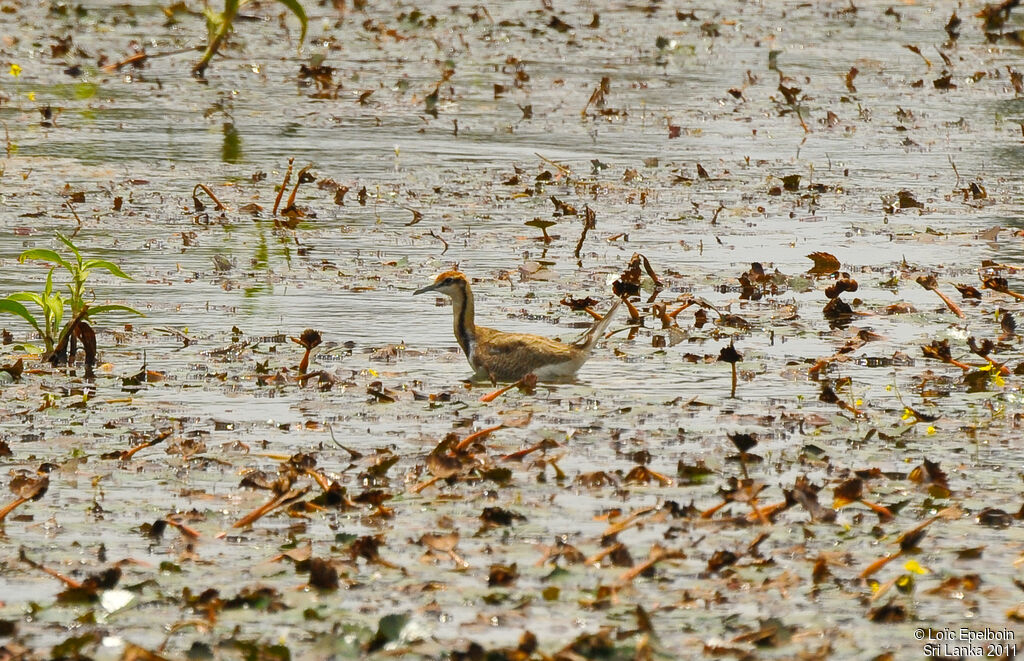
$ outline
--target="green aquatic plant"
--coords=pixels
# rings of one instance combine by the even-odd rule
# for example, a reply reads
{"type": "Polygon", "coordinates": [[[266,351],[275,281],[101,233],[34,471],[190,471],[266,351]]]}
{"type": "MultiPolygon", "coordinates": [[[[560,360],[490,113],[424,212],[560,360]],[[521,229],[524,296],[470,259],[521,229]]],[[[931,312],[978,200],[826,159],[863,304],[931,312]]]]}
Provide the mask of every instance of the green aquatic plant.
{"type": "MultiPolygon", "coordinates": [[[[224,10],[219,12],[208,6],[204,10],[207,26],[207,47],[201,58],[194,66],[192,72],[197,78],[202,78],[210,61],[232,29],[234,21],[239,10],[251,0],[224,0],[224,10]]],[[[301,30],[299,45],[303,43],[306,35],[308,23],[306,14],[301,4],[296,0],[276,0],[288,8],[300,20],[301,30]]]]}
{"type": "Polygon", "coordinates": [[[111,304],[91,306],[86,299],[86,284],[90,273],[97,269],[106,271],[119,278],[131,279],[118,265],[108,260],[84,258],[71,239],[57,231],[56,236],[71,252],[70,259],[53,249],[35,248],[24,251],[19,258],[19,263],[24,263],[28,260],[37,260],[54,264],[50,269],[42,293],[27,291],[16,292],[0,300],[0,313],[12,314],[25,320],[40,334],[44,343],[44,358],[53,361],[60,360],[66,351],[69,340],[74,345],[75,338],[93,334],[86,321],[99,315],[114,312],[126,312],[142,316],[142,313],[127,305],[111,304]],[[67,284],[69,297],[54,291],[54,273],[60,267],[68,273],[70,280],[67,284]],[[40,309],[41,319],[32,314],[23,302],[35,303],[40,309]],[[69,308],[68,322],[62,327],[61,323],[65,316],[65,306],[69,308]]]}
{"type": "Polygon", "coordinates": [[[48,355],[53,351],[55,342],[60,334],[60,324],[63,318],[65,301],[59,293],[53,292],[53,274],[56,267],[52,267],[49,271],[43,291],[39,293],[24,291],[15,293],[0,301],[0,311],[15,314],[28,321],[43,339],[45,346],[45,351],[48,355]],[[41,322],[37,319],[22,305],[22,301],[35,303],[40,308],[43,318],[41,322]]]}

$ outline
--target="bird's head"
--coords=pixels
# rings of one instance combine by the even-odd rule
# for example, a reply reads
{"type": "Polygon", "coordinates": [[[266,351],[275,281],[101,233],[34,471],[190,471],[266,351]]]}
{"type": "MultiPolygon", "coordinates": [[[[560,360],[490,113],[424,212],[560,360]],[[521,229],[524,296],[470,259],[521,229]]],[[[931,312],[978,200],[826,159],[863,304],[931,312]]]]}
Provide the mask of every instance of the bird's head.
{"type": "Polygon", "coordinates": [[[450,297],[459,293],[464,294],[468,283],[466,276],[462,273],[458,271],[453,270],[444,272],[437,276],[433,284],[426,286],[415,291],[414,295],[435,291],[446,295],[450,297]]]}

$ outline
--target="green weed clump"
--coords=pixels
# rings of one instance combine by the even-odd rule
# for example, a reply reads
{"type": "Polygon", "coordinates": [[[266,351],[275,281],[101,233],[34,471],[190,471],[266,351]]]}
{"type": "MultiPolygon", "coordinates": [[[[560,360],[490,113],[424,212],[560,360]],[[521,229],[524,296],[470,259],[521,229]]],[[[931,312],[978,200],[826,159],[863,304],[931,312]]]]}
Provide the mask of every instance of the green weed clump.
{"type": "MultiPolygon", "coordinates": [[[[232,29],[234,21],[240,9],[251,0],[224,0],[224,11],[218,12],[208,6],[204,9],[207,25],[207,47],[201,58],[193,67],[193,75],[198,78],[202,78],[209,63],[220,47],[222,43],[232,29]]],[[[301,4],[296,0],[276,0],[288,8],[297,17],[301,24],[301,33],[299,42],[300,46],[305,39],[308,23],[307,16],[301,4]]]]}
{"type": "Polygon", "coordinates": [[[52,264],[41,293],[26,291],[16,292],[0,300],[0,313],[12,314],[28,322],[40,335],[44,344],[42,352],[43,359],[57,365],[68,360],[69,348],[72,358],[80,340],[86,353],[86,367],[91,367],[95,358],[95,335],[88,322],[97,316],[114,312],[126,312],[142,316],[142,313],[127,305],[109,304],[92,306],[86,299],[86,283],[91,272],[100,269],[120,278],[131,279],[118,265],[108,260],[84,258],[70,238],[57,231],[56,236],[70,251],[69,257],[51,249],[37,248],[26,250],[19,256],[19,263],[36,260],[52,264]],[[54,273],[59,269],[66,271],[69,277],[67,296],[54,289],[54,273]],[[23,303],[31,303],[40,309],[33,314],[23,303]]]}

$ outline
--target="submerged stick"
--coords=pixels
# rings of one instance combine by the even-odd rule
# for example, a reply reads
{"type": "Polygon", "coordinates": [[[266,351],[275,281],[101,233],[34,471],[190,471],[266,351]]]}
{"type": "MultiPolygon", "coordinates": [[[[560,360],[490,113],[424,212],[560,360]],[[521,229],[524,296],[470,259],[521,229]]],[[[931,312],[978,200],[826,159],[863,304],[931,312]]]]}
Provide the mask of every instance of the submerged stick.
{"type": "Polygon", "coordinates": [[[246,527],[265,515],[277,508],[287,504],[299,498],[309,491],[310,486],[305,486],[297,489],[292,489],[285,493],[277,496],[254,510],[234,523],[232,527],[238,528],[246,527]]]}

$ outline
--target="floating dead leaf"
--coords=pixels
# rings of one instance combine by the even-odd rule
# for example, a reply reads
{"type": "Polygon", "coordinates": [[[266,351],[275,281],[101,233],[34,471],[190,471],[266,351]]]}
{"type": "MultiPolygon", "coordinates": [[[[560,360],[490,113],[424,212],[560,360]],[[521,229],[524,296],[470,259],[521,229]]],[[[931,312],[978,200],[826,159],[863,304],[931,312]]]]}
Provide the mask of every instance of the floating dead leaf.
{"type": "Polygon", "coordinates": [[[868,612],[867,616],[870,621],[877,623],[900,623],[906,621],[908,616],[906,610],[902,605],[895,603],[895,600],[891,600],[886,604],[876,608],[868,612]]]}
{"type": "Polygon", "coordinates": [[[960,292],[963,298],[968,298],[981,299],[982,297],[981,292],[975,287],[965,284],[954,284],[955,288],[960,292]]]}
{"type": "Polygon", "coordinates": [[[922,352],[925,357],[934,359],[960,368],[966,371],[970,370],[971,366],[957,360],[952,357],[948,338],[941,340],[933,340],[930,345],[922,346],[922,352]]]}
{"type": "Polygon", "coordinates": [[[440,453],[433,453],[427,457],[426,465],[429,472],[436,477],[443,479],[456,475],[461,469],[462,463],[458,458],[440,453]]]}
{"type": "Polygon", "coordinates": [[[612,475],[604,471],[597,471],[593,472],[580,474],[576,479],[576,483],[587,488],[601,488],[607,486],[614,486],[618,484],[618,480],[612,475]]]}
{"type": "Polygon", "coordinates": [[[712,573],[720,571],[722,568],[730,566],[734,564],[739,560],[739,556],[733,552],[728,550],[717,550],[712,554],[707,563],[707,570],[712,573]]]}
{"type": "Polygon", "coordinates": [[[716,325],[743,330],[748,330],[752,328],[752,324],[740,315],[732,314],[722,314],[716,321],[716,325]]]}
{"type": "Polygon", "coordinates": [[[919,276],[916,280],[919,284],[927,290],[934,291],[954,314],[961,318],[966,318],[966,316],[958,306],[947,296],[938,289],[938,283],[937,278],[932,274],[927,276],[919,276]]]}
{"type": "Polygon", "coordinates": [[[339,575],[337,569],[332,562],[318,557],[314,557],[309,560],[309,586],[320,590],[331,591],[338,589],[339,585],[339,575]]]}
{"type": "Polygon", "coordinates": [[[636,466],[628,472],[624,479],[626,484],[649,484],[652,482],[657,482],[662,486],[667,486],[672,484],[672,480],[666,476],[651,470],[644,465],[636,466]]]}
{"type": "Polygon", "coordinates": [[[552,195],[549,198],[555,207],[554,216],[575,216],[579,214],[576,208],[564,202],[552,195]]]}
{"type": "Polygon", "coordinates": [[[557,236],[553,237],[547,233],[547,229],[557,224],[556,222],[539,218],[535,218],[523,224],[527,226],[538,228],[542,231],[542,237],[539,238],[545,243],[551,243],[557,236]]]}
{"type": "Polygon", "coordinates": [[[939,585],[926,591],[926,594],[935,594],[953,598],[963,598],[963,593],[970,592],[975,592],[981,587],[982,580],[979,574],[966,574],[961,576],[951,576],[942,581],[939,585]]]}
{"type": "Polygon", "coordinates": [[[598,304],[600,301],[591,297],[580,298],[576,298],[569,296],[565,296],[559,303],[568,307],[574,311],[583,311],[598,304]]]}
{"type": "Polygon", "coordinates": [[[737,363],[743,360],[742,355],[735,349],[734,342],[731,340],[729,346],[721,348],[718,361],[729,363],[731,368],[731,395],[734,399],[738,382],[738,372],[737,363]]]}
{"type": "Polygon", "coordinates": [[[898,204],[900,209],[915,208],[924,208],[924,204],[920,202],[916,199],[911,191],[907,190],[900,190],[897,194],[898,204]]]}
{"type": "Polygon", "coordinates": [[[742,360],[742,356],[736,349],[732,341],[728,346],[721,348],[718,360],[724,362],[735,364],[742,360]]]}
{"type": "Polygon", "coordinates": [[[9,484],[9,490],[17,497],[5,506],[0,509],[0,525],[14,509],[27,502],[41,499],[47,492],[49,485],[49,476],[44,472],[35,472],[19,471],[13,475],[9,484]]]}
{"type": "Polygon", "coordinates": [[[745,453],[757,445],[758,440],[755,434],[747,433],[728,433],[727,436],[734,445],[741,453],[745,453]]]}
{"type": "Polygon", "coordinates": [[[94,603],[100,599],[100,591],[113,589],[121,579],[122,571],[120,567],[112,567],[97,573],[91,574],[78,585],[70,585],[63,591],[57,594],[57,603],[68,604],[79,604],[94,603]]]}
{"type": "Polygon", "coordinates": [[[996,528],[1007,528],[1013,524],[1013,516],[1001,509],[992,507],[986,507],[977,514],[976,519],[979,524],[987,527],[996,528]]]}
{"type": "Polygon", "coordinates": [[[838,272],[841,266],[840,261],[834,255],[824,252],[815,252],[807,255],[814,263],[808,273],[812,275],[819,276],[827,275],[838,272]]]}
{"type": "Polygon", "coordinates": [[[22,375],[24,366],[23,359],[20,358],[13,363],[0,367],[0,371],[7,373],[11,378],[13,380],[18,380],[22,375]]]}
{"type": "Polygon", "coordinates": [[[999,317],[1002,333],[998,339],[1005,342],[1014,339],[1017,325],[1013,314],[1006,310],[999,308],[999,317]]]}
{"type": "Polygon", "coordinates": [[[1008,281],[1006,278],[997,276],[992,276],[984,279],[983,284],[984,287],[1013,297],[1019,300],[1024,300],[1024,295],[1014,291],[1010,290],[1008,281]]]}
{"type": "Polygon", "coordinates": [[[839,509],[855,502],[859,502],[873,510],[878,515],[881,520],[889,520],[893,518],[892,512],[883,506],[872,503],[863,498],[863,479],[856,477],[847,480],[834,488],[833,493],[834,497],[833,506],[834,509],[839,509]]]}
{"type": "Polygon", "coordinates": [[[850,292],[850,293],[858,291],[858,283],[847,273],[843,273],[834,279],[834,283],[825,290],[826,297],[830,299],[836,299],[843,293],[850,292]]]}
{"type": "MultiPolygon", "coordinates": [[[[672,559],[682,559],[687,556],[681,551],[669,550],[656,543],[651,546],[646,560],[634,565],[617,579],[615,585],[620,587],[630,584],[637,576],[644,575],[651,575],[655,566],[660,562],[672,559]]],[[[626,550],[624,545],[620,545],[622,551],[626,550]]]]}
{"type": "Polygon", "coordinates": [[[510,565],[493,564],[489,569],[488,580],[488,587],[506,587],[510,586],[517,580],[519,576],[517,565],[518,564],[514,563],[510,565]]]}
{"type": "Polygon", "coordinates": [[[918,310],[911,304],[906,302],[900,302],[886,306],[885,311],[886,315],[909,314],[914,313],[918,310]]]}
{"type": "Polygon", "coordinates": [[[641,290],[641,280],[642,276],[641,267],[641,256],[636,252],[631,259],[627,267],[616,281],[613,282],[613,291],[615,295],[620,297],[629,296],[638,296],[641,290]]]}
{"type": "Polygon", "coordinates": [[[509,526],[518,521],[526,521],[526,517],[522,515],[507,509],[495,506],[483,507],[480,517],[486,527],[501,526],[509,526]]]}
{"type": "Polygon", "coordinates": [[[934,498],[948,498],[951,493],[948,484],[948,479],[946,473],[940,468],[938,463],[932,462],[924,458],[923,463],[914,468],[910,473],[908,477],[911,481],[929,488],[929,494],[934,498]]]}
{"type": "Polygon", "coordinates": [[[685,464],[683,460],[678,460],[677,473],[680,483],[687,484],[696,485],[705,483],[713,473],[705,464],[703,460],[699,459],[693,464],[685,464]]]}
{"type": "Polygon", "coordinates": [[[452,551],[457,547],[460,537],[457,532],[437,534],[431,533],[422,535],[419,540],[419,543],[434,551],[444,553],[448,553],[452,551]]]}
{"type": "Polygon", "coordinates": [[[855,94],[857,90],[854,84],[854,78],[858,75],[859,71],[854,65],[845,76],[845,84],[848,90],[851,94],[855,94]]]}

